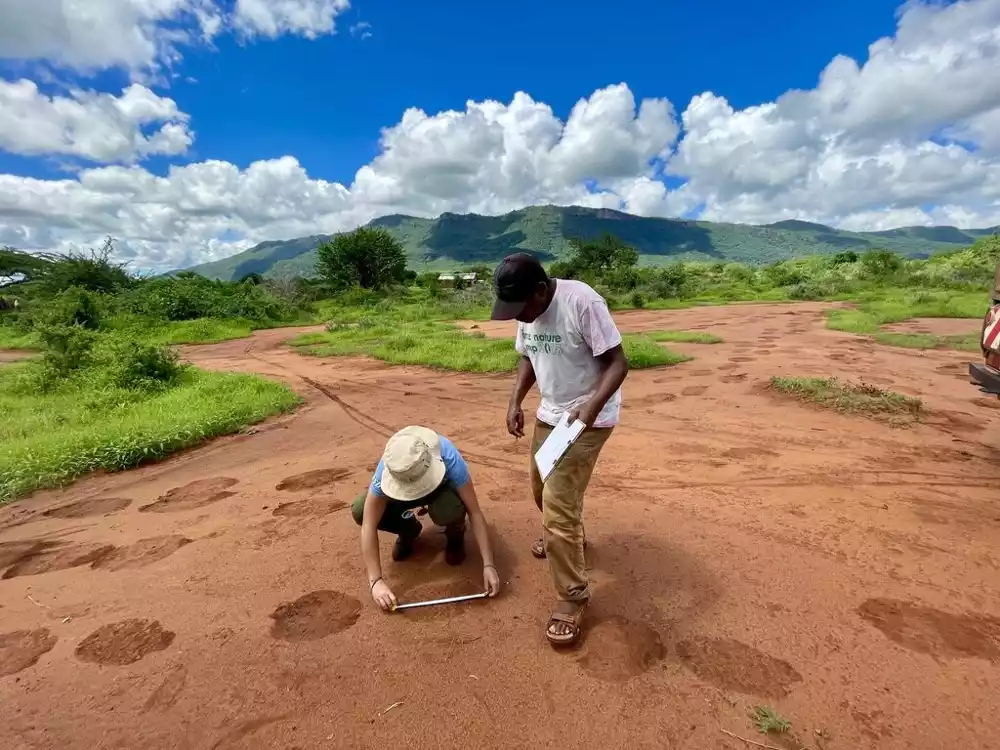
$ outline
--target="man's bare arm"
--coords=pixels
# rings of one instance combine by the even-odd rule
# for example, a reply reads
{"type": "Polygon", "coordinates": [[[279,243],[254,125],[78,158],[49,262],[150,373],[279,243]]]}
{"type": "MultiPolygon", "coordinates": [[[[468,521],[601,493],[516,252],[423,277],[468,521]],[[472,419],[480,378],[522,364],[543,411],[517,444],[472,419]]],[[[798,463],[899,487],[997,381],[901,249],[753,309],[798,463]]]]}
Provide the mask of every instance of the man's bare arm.
{"type": "Polygon", "coordinates": [[[597,357],[601,367],[601,376],[594,394],[588,402],[574,415],[569,415],[582,421],[589,427],[593,425],[604,406],[611,397],[622,385],[628,373],[628,362],[621,344],[605,352],[597,357]]]}
{"type": "Polygon", "coordinates": [[[509,432],[516,437],[524,437],[524,417],[522,407],[523,400],[536,382],[536,376],[529,358],[522,355],[518,363],[514,386],[510,399],[507,417],[507,427],[509,432]]]}

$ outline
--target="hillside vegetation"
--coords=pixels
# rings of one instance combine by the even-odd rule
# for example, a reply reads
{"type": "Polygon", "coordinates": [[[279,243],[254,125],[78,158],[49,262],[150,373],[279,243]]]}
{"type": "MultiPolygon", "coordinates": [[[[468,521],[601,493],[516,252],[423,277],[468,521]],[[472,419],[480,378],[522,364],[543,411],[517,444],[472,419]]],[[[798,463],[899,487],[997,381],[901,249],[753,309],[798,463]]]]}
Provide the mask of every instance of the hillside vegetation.
{"type": "MultiPolygon", "coordinates": [[[[960,249],[997,229],[962,230],[952,227],[911,227],[880,232],[852,233],[809,222],[787,221],[761,226],[640,217],[613,210],[576,207],[536,206],[498,216],[444,214],[435,220],[396,215],[374,219],[369,226],[386,228],[402,245],[410,268],[418,271],[451,269],[478,264],[493,265],[508,253],[526,249],[548,261],[567,258],[572,251],[571,239],[593,240],[610,233],[638,251],[640,265],[658,266],[677,261],[722,261],[756,265],[810,255],[830,255],[846,250],[888,249],[908,257],[925,257],[941,249],[960,249]]],[[[331,238],[326,234],[283,241],[264,242],[238,255],[189,269],[211,279],[238,280],[251,273],[277,278],[314,275],[317,266],[316,248],[331,238]]]]}
{"type": "Polygon", "coordinates": [[[215,282],[192,274],[170,279],[138,279],[110,260],[110,243],[100,253],[36,259],[10,250],[0,250],[0,264],[23,281],[0,288],[3,299],[17,299],[18,309],[0,309],[0,347],[36,348],[40,355],[29,362],[0,366],[0,503],[41,488],[59,486],[95,469],[120,470],[158,459],[216,436],[230,433],[295,406],[300,399],[285,386],[253,375],[202,372],[181,363],[167,344],[219,340],[247,335],[255,328],[294,322],[309,314],[296,298],[286,299],[254,281],[238,284],[215,282]]]}
{"type": "MultiPolygon", "coordinates": [[[[488,318],[492,294],[489,283],[443,287],[434,272],[418,275],[406,267],[405,249],[390,231],[378,227],[325,242],[321,278],[264,279],[255,274],[240,282],[216,281],[191,273],[152,279],[138,278],[111,261],[112,246],[88,255],[41,257],[0,249],[2,274],[17,281],[0,289],[0,347],[32,348],[39,354],[31,362],[0,365],[0,502],[46,487],[61,485],[89,471],[125,469],[293,408],[299,399],[282,385],[249,375],[204,373],[182,364],[168,345],[245,337],[258,328],[326,321],[326,330],[293,341],[302,353],[316,356],[367,355],[389,362],[477,372],[509,372],[517,361],[511,340],[491,339],[456,325],[455,321],[488,318]]],[[[1000,236],[988,236],[963,249],[912,260],[885,249],[808,256],[761,265],[726,262],[673,262],[657,267],[640,265],[641,254],[621,237],[606,235],[595,241],[572,240],[562,259],[548,263],[553,276],[588,280],[614,308],[671,308],[738,301],[843,300],[855,304],[829,313],[828,326],[899,347],[978,349],[977,336],[937,337],[889,332],[884,326],[918,316],[980,318],[985,311],[1000,250],[1000,236]]],[[[719,339],[685,332],[663,331],[625,337],[625,351],[633,368],[667,366],[687,359],[664,346],[674,341],[714,344],[719,339]]]]}

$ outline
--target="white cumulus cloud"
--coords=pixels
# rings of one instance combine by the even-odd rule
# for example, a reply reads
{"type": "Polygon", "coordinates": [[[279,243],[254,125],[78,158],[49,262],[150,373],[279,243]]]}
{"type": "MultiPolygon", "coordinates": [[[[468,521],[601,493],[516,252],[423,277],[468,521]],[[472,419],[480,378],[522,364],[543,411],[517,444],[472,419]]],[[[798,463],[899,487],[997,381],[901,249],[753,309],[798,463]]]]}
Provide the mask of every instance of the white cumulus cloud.
{"type": "Polygon", "coordinates": [[[288,33],[300,35],[310,39],[334,32],[336,16],[349,8],[349,0],[237,0],[234,16],[237,28],[249,34],[272,38],[288,33]]]}
{"type": "Polygon", "coordinates": [[[875,41],[864,64],[839,55],[822,71],[816,89],[788,92],[776,101],[735,111],[725,99],[708,91],[694,98],[683,114],[684,137],[668,169],[689,181],[688,188],[706,204],[705,218],[755,222],[786,218],[809,218],[858,227],[881,227],[884,222],[876,217],[909,217],[913,223],[931,224],[942,217],[919,207],[928,204],[957,203],[979,207],[967,216],[1000,223],[998,166],[994,160],[1000,141],[997,131],[1000,89],[1000,0],[964,0],[950,4],[911,2],[902,6],[896,36],[875,41]],[[978,146],[970,150],[942,139],[963,137],[978,146]]]}
{"type": "Polygon", "coordinates": [[[110,68],[120,68],[141,76],[177,62],[186,47],[206,43],[225,31],[235,31],[247,38],[273,38],[287,34],[303,36],[310,39],[335,32],[335,17],[349,8],[349,0],[235,0],[149,0],[0,0],[0,59],[45,62],[82,73],[91,73],[110,68]]]}
{"type": "MultiPolygon", "coordinates": [[[[112,108],[118,113],[102,126],[110,135],[100,147],[90,130],[59,125],[27,134],[8,123],[0,127],[0,136],[20,150],[43,149],[127,163],[93,168],[65,180],[42,180],[0,174],[0,241],[29,249],[55,249],[98,243],[106,233],[123,240],[122,252],[141,268],[161,271],[217,258],[263,241],[348,229],[389,212],[431,217],[444,212],[501,213],[535,203],[619,208],[648,216],[699,216],[710,220],[763,223],[786,219],[812,220],[858,230],[936,223],[980,228],[1000,223],[1000,0],[960,0],[954,3],[912,2],[902,6],[895,35],[874,42],[865,61],[837,57],[818,73],[815,88],[788,92],[775,100],[738,110],[714,91],[697,94],[678,115],[672,102],[658,97],[638,101],[625,83],[593,91],[560,119],[550,106],[520,91],[509,101],[468,101],[463,109],[432,113],[413,107],[381,133],[379,154],[343,184],[312,178],[293,156],[257,161],[245,168],[215,160],[172,167],[163,177],[128,162],[147,153],[179,153],[190,133],[173,103],[139,87],[92,105],[101,95],[46,97],[18,82],[17,94],[57,123],[78,123],[74,107],[112,108]]],[[[258,35],[306,32],[311,18],[332,29],[339,3],[316,3],[317,14],[297,14],[299,0],[266,4],[275,13],[254,15],[258,35]]]]}
{"type": "Polygon", "coordinates": [[[184,115],[172,99],[159,96],[144,86],[132,84],[118,97],[108,94],[74,90],[69,96],[48,96],[40,92],[35,83],[29,80],[11,82],[0,80],[0,149],[17,154],[36,155],[48,154],[80,157],[99,162],[126,162],[154,154],[174,155],[184,153],[193,141],[184,115]]]}

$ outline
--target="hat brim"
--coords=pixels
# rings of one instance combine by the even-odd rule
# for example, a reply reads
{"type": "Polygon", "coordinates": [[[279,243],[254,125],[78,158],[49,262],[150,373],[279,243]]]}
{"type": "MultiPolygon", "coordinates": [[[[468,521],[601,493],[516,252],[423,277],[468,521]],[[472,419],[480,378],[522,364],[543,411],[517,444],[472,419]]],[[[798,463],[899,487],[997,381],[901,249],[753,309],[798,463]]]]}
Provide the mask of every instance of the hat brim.
{"type": "Polygon", "coordinates": [[[494,302],[491,314],[491,320],[513,320],[522,312],[527,304],[527,301],[506,301],[497,298],[494,302]]]}
{"type": "Polygon", "coordinates": [[[446,476],[446,467],[441,456],[440,438],[435,431],[420,426],[409,426],[399,431],[413,434],[421,438],[429,446],[431,453],[431,463],[427,471],[415,482],[401,482],[387,470],[383,470],[380,486],[382,492],[388,499],[407,502],[418,500],[430,494],[440,486],[446,476]]]}

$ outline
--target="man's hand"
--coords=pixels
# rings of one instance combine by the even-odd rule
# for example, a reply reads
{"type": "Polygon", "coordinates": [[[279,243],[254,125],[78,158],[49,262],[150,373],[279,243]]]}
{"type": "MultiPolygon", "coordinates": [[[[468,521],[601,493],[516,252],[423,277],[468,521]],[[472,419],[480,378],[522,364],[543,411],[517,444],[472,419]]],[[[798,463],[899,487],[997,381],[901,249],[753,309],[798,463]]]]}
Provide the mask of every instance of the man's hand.
{"type": "Polygon", "coordinates": [[[569,412],[568,417],[568,423],[573,424],[575,420],[580,420],[588,429],[593,426],[600,412],[600,408],[595,408],[592,404],[588,403],[576,410],[569,412]]]}
{"type": "Polygon", "coordinates": [[[380,608],[387,612],[392,610],[397,605],[397,599],[387,584],[384,580],[379,580],[374,585],[371,592],[373,600],[377,603],[380,608]]]}
{"type": "Polygon", "coordinates": [[[495,597],[500,592],[500,580],[495,566],[490,565],[484,567],[484,583],[487,594],[491,597],[495,597]]]}
{"type": "Polygon", "coordinates": [[[508,410],[506,420],[507,429],[510,434],[518,438],[524,437],[524,415],[523,410],[519,404],[511,403],[508,410]]]}

